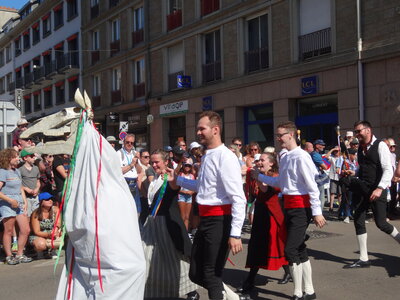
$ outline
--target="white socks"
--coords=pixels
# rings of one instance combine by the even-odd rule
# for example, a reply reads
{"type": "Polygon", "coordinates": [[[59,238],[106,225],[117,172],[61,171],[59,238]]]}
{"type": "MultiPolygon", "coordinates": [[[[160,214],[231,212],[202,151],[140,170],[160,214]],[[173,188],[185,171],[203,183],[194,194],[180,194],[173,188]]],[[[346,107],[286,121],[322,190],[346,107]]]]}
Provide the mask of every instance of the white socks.
{"type": "Polygon", "coordinates": [[[226,299],[227,300],[238,300],[240,299],[238,294],[237,294],[230,289],[225,283],[223,283],[223,287],[225,292],[224,295],[224,300],[226,299]]]}
{"type": "Polygon", "coordinates": [[[391,234],[390,234],[399,244],[400,242],[400,234],[396,228],[394,226],[394,228],[391,234]]]}
{"type": "Polygon", "coordinates": [[[312,280],[312,270],[310,262],[310,260],[306,261],[307,262],[302,263],[302,274],[304,283],[305,293],[309,295],[314,294],[314,290],[312,280]]]}
{"type": "Polygon", "coordinates": [[[367,242],[367,233],[363,233],[365,234],[357,235],[358,245],[359,243],[360,256],[360,260],[363,261],[368,261],[369,259],[368,260],[367,242]]]}
{"type": "Polygon", "coordinates": [[[290,266],[290,269],[293,280],[294,286],[294,295],[298,297],[302,297],[303,294],[302,289],[302,274],[303,264],[301,263],[297,265],[295,262],[294,264],[290,266]]]}

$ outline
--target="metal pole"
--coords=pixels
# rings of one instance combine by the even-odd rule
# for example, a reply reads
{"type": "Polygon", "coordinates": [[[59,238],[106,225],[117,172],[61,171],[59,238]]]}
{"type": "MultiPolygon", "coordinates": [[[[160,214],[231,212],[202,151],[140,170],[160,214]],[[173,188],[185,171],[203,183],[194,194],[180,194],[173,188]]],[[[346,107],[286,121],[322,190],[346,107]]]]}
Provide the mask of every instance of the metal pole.
{"type": "Polygon", "coordinates": [[[361,33],[362,35],[361,24],[361,7],[360,0],[357,0],[357,49],[358,55],[357,64],[358,84],[359,116],[359,120],[364,120],[364,105],[365,107],[364,100],[364,90],[363,69],[363,65],[361,60],[362,48],[362,38],[361,33]]]}
{"type": "Polygon", "coordinates": [[[7,116],[6,111],[7,107],[6,106],[6,102],[4,101],[2,101],[3,117],[3,149],[6,149],[7,147],[7,116]]]}

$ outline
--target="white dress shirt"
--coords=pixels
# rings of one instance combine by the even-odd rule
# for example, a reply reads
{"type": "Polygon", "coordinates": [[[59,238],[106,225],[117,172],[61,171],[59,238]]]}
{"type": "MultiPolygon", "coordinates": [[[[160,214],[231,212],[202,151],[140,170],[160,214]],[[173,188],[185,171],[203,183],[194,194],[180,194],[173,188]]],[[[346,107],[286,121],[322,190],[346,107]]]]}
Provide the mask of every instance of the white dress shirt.
{"type": "Polygon", "coordinates": [[[319,197],[319,190],[315,179],[318,174],[318,172],[314,164],[310,155],[299,147],[297,147],[289,152],[281,159],[279,169],[279,176],[275,177],[272,177],[261,174],[258,175],[258,180],[272,186],[280,188],[283,195],[309,195],[312,212],[312,216],[322,215],[321,204],[319,197]]]}
{"type": "MultiPolygon", "coordinates": [[[[132,148],[131,152],[127,152],[124,148],[122,148],[116,152],[118,152],[119,159],[120,157],[121,166],[124,167],[130,164],[131,164],[132,160],[133,159],[135,155],[135,152],[132,148]]],[[[124,174],[122,175],[126,178],[137,178],[138,176],[135,166],[132,169],[128,171],[124,174]]]]}
{"type": "Polygon", "coordinates": [[[206,154],[203,156],[197,180],[186,179],[180,176],[177,179],[177,184],[187,189],[197,192],[196,201],[199,205],[212,205],[210,206],[231,204],[232,208],[231,212],[232,216],[231,231],[230,236],[240,236],[243,223],[245,216],[246,199],[244,194],[241,175],[241,168],[236,155],[232,152],[223,144],[213,149],[207,149],[206,154]]]}

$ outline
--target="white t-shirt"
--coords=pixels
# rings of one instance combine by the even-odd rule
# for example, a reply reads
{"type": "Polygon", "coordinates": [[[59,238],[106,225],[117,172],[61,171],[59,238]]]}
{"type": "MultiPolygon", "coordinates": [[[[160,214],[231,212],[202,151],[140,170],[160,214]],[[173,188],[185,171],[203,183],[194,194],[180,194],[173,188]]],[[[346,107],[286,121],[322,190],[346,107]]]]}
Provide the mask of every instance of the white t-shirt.
{"type": "MultiPolygon", "coordinates": [[[[117,151],[121,164],[122,167],[124,167],[130,164],[136,153],[134,149],[133,148],[129,154],[124,148],[121,148],[121,149],[117,151]]],[[[138,176],[136,169],[137,168],[133,168],[124,174],[122,175],[126,178],[137,178],[138,176]]]]}

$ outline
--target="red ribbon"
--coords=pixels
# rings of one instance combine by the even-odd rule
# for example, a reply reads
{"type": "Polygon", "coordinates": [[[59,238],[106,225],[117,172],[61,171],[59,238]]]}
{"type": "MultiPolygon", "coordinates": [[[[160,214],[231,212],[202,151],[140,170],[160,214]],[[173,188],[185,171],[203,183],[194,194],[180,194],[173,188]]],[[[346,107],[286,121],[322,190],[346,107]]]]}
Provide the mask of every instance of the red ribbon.
{"type": "Polygon", "coordinates": [[[69,272],[68,281],[68,288],[67,299],[69,300],[71,296],[72,279],[73,274],[74,258],[74,248],[72,248],[71,260],[69,272]]]}

